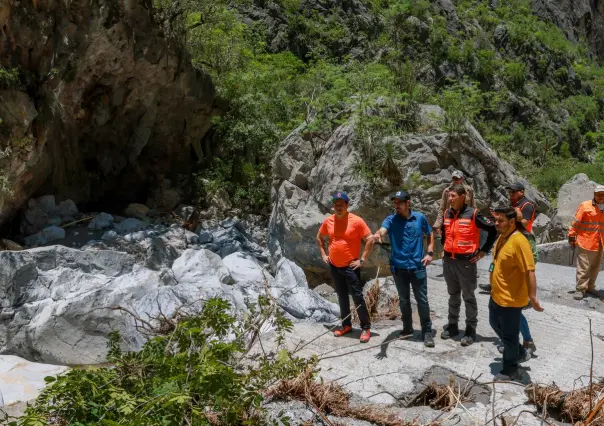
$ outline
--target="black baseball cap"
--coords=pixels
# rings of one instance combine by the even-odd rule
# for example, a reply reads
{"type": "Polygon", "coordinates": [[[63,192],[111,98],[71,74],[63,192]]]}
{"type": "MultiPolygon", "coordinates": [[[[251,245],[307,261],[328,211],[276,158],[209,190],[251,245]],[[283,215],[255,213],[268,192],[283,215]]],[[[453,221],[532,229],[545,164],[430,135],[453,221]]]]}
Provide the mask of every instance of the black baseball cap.
{"type": "Polygon", "coordinates": [[[391,197],[392,200],[397,199],[402,201],[406,201],[410,200],[410,195],[407,191],[403,190],[398,190],[400,191],[395,192],[391,197]]]}
{"type": "Polygon", "coordinates": [[[519,182],[516,182],[506,186],[506,189],[511,190],[509,189],[516,191],[524,191],[525,189],[525,187],[523,183],[519,182]]]}

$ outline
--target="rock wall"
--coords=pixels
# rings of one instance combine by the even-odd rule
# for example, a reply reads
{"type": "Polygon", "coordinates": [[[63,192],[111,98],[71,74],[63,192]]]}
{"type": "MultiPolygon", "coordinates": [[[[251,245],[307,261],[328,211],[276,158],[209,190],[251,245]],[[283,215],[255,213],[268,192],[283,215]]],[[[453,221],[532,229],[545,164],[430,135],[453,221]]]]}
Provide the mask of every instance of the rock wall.
{"type": "Polygon", "coordinates": [[[562,29],[569,40],[574,41],[585,39],[592,51],[601,58],[604,57],[604,2],[600,0],[532,0],[533,10],[540,18],[552,22],[562,29]]]}
{"type": "MultiPolygon", "coordinates": [[[[395,189],[384,180],[379,188],[371,188],[355,170],[354,165],[357,154],[353,143],[355,135],[353,122],[349,121],[336,129],[326,142],[321,156],[314,161],[311,143],[304,139],[304,127],[299,128],[288,136],[275,156],[274,165],[274,182],[272,194],[273,207],[269,228],[269,248],[276,260],[283,256],[295,261],[309,273],[326,273],[326,267],[320,257],[314,240],[322,220],[330,214],[331,196],[336,190],[346,191],[351,197],[350,210],[364,218],[373,233],[377,231],[383,220],[392,210],[390,196],[395,189]]],[[[478,206],[483,209],[496,202],[508,199],[506,185],[515,181],[524,181],[528,198],[535,201],[539,212],[546,212],[550,207],[545,197],[517,175],[512,166],[498,157],[473,127],[468,126],[468,134],[460,139],[452,138],[437,129],[428,133],[412,133],[402,136],[388,138],[402,159],[396,163],[404,178],[404,187],[412,193],[412,207],[426,214],[432,224],[436,217],[442,192],[451,183],[451,174],[454,169],[461,169],[475,190],[478,206]]],[[[386,273],[387,251],[377,247],[367,267],[381,265],[386,273]]],[[[443,112],[439,107],[423,106],[421,121],[426,122],[429,117],[442,116],[443,112]]]]}
{"type": "Polygon", "coordinates": [[[177,190],[198,156],[202,155],[199,142],[211,126],[210,117],[218,111],[214,107],[214,89],[209,77],[193,69],[186,57],[161,34],[152,17],[150,3],[131,0],[75,0],[68,2],[53,0],[25,0],[17,2],[0,2],[0,65],[6,68],[15,68],[19,71],[21,84],[9,90],[0,90],[0,145],[12,147],[13,154],[8,169],[14,188],[14,197],[6,199],[0,213],[0,223],[6,220],[32,196],[47,193],[55,194],[59,201],[69,198],[78,203],[109,200],[113,203],[151,200],[159,207],[173,208],[182,196],[177,190]]]}

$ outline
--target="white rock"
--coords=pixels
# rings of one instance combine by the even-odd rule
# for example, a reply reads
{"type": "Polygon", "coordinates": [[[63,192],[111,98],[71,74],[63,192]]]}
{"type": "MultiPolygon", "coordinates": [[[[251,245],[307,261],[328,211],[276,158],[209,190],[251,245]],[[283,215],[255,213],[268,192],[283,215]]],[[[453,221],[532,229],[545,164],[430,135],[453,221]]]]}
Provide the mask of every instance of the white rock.
{"type": "Polygon", "coordinates": [[[38,394],[46,385],[44,378],[47,376],[55,376],[68,370],[68,367],[37,363],[33,363],[19,357],[11,355],[0,355],[0,406],[11,404],[18,402],[25,402],[36,398],[38,394]]]}

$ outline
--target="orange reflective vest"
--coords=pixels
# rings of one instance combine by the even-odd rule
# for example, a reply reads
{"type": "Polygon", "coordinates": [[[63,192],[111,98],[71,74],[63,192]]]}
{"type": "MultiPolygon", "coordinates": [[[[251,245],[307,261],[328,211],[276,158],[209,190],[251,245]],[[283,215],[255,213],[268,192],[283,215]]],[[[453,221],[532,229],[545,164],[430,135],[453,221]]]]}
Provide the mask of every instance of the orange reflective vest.
{"type": "Polygon", "coordinates": [[[532,232],[532,228],[535,217],[535,213],[536,209],[534,204],[527,200],[520,206],[519,205],[520,212],[527,204],[531,204],[533,207],[533,212],[531,217],[528,222],[528,226],[527,224],[526,229],[528,232],[532,232]]]}
{"type": "Polygon", "coordinates": [[[445,242],[444,251],[450,253],[454,258],[456,254],[470,255],[474,253],[479,249],[480,241],[480,231],[475,222],[476,215],[478,210],[467,208],[461,218],[458,212],[454,213],[450,208],[447,212],[443,223],[445,228],[445,242]]]}
{"type": "Polygon", "coordinates": [[[604,246],[604,212],[601,212],[593,200],[589,200],[580,204],[576,212],[574,220],[569,230],[568,237],[576,237],[576,242],[578,246],[586,250],[595,251],[599,251],[600,247],[604,246]]]}

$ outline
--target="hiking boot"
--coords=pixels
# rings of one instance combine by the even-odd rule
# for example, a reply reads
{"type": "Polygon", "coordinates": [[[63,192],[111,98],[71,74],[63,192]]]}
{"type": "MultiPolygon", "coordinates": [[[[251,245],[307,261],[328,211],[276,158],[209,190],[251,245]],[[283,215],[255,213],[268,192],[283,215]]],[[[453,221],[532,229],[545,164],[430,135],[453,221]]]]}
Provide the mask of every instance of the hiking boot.
{"type": "Polygon", "coordinates": [[[506,374],[502,373],[500,373],[494,376],[494,381],[515,381],[521,378],[521,377],[524,372],[524,370],[519,369],[515,371],[516,372],[506,374]]]}
{"type": "Polygon", "coordinates": [[[435,343],[432,334],[431,330],[430,332],[428,332],[424,333],[423,342],[424,340],[424,346],[427,347],[431,348],[435,347],[435,343]]]}
{"type": "Polygon", "coordinates": [[[528,341],[524,341],[523,343],[523,346],[525,350],[530,351],[531,355],[535,353],[536,351],[536,346],[532,340],[528,341]]]}
{"type": "Polygon", "coordinates": [[[497,349],[500,354],[503,354],[504,352],[504,346],[498,346],[497,349]]]}
{"type": "Polygon", "coordinates": [[[491,288],[492,288],[490,284],[480,284],[478,285],[480,289],[487,292],[491,292],[491,288]]]}
{"type": "Polygon", "coordinates": [[[475,341],[476,337],[476,333],[474,328],[470,326],[467,326],[464,335],[461,340],[461,345],[464,346],[469,346],[475,341]]]}
{"type": "Polygon", "coordinates": [[[600,292],[598,290],[594,289],[588,289],[586,293],[587,294],[597,298],[600,298],[600,292]]]}
{"type": "Polygon", "coordinates": [[[407,339],[413,336],[414,332],[415,331],[411,328],[412,329],[403,329],[399,334],[399,338],[402,339],[407,339]]]}
{"type": "Polygon", "coordinates": [[[584,297],[584,292],[578,291],[577,290],[574,294],[574,299],[577,300],[582,300],[584,297]]]}
{"type": "Polygon", "coordinates": [[[337,330],[333,333],[335,337],[340,337],[352,331],[352,327],[350,326],[343,326],[342,328],[337,330]]]}
{"type": "Polygon", "coordinates": [[[360,341],[361,343],[365,343],[369,342],[371,334],[370,331],[370,329],[363,329],[360,336],[360,341]]]}
{"type": "Polygon", "coordinates": [[[441,334],[441,338],[444,339],[448,339],[456,337],[459,333],[458,325],[456,324],[448,324],[443,327],[443,331],[441,334]]]}

